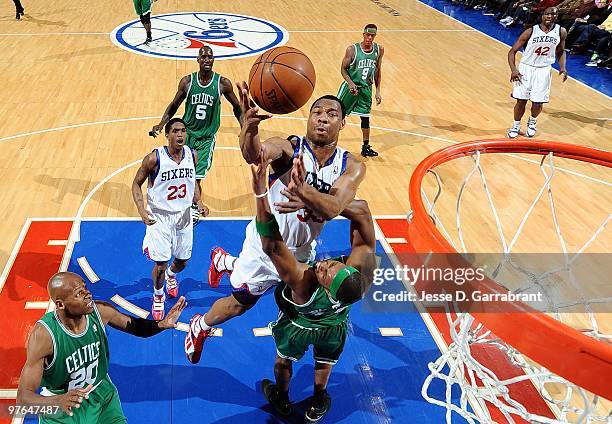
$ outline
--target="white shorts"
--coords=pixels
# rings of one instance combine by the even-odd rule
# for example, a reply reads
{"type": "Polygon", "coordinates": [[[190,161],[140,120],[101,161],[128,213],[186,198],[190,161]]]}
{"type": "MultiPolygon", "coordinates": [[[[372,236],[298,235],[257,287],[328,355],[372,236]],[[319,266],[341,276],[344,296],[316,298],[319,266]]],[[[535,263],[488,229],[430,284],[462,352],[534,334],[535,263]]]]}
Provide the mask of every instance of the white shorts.
{"type": "MultiPolygon", "coordinates": [[[[274,265],[268,256],[263,251],[260,237],[256,231],[254,220],[248,224],[242,250],[234,265],[230,280],[233,291],[245,291],[254,296],[259,296],[269,289],[277,284],[281,281],[280,277],[274,265]]],[[[305,246],[294,249],[290,248],[299,262],[307,263],[314,260],[316,253],[315,249],[316,241],[313,241],[305,246]]]]}
{"type": "Polygon", "coordinates": [[[512,97],[516,99],[525,100],[530,100],[536,103],[547,103],[549,99],[550,88],[552,79],[550,66],[542,67],[534,67],[520,63],[518,68],[522,77],[520,82],[514,82],[513,85],[512,97]]]}
{"type": "Polygon", "coordinates": [[[184,211],[172,213],[158,210],[153,210],[152,214],[156,220],[155,224],[146,227],[146,232],[143,242],[143,252],[152,260],[158,262],[169,261],[173,255],[177,259],[185,260],[190,259],[192,251],[193,239],[193,226],[190,207],[184,211]]]}

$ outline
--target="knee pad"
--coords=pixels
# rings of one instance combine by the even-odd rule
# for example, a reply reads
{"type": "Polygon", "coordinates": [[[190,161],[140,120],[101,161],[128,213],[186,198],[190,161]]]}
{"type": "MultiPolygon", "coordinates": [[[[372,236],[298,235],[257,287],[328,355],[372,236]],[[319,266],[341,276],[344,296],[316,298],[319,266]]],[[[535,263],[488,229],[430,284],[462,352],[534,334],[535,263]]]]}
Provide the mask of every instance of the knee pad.
{"type": "Polygon", "coordinates": [[[151,17],[150,12],[148,13],[140,16],[140,19],[143,24],[150,24],[151,20],[150,15],[151,17]]]}
{"type": "Polygon", "coordinates": [[[366,129],[370,128],[370,118],[368,117],[361,117],[361,127],[362,129],[366,129]]]}
{"type": "Polygon", "coordinates": [[[140,15],[139,17],[140,21],[143,25],[146,23],[145,15],[140,15]]]}

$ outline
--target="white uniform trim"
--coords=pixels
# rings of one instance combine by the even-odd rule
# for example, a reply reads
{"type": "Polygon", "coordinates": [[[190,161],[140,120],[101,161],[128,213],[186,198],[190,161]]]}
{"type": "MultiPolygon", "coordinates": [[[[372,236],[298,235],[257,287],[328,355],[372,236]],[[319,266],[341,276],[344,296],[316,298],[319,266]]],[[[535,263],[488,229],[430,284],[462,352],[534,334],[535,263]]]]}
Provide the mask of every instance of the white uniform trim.
{"type": "Polygon", "coordinates": [[[56,358],[57,346],[55,338],[53,333],[49,327],[44,321],[40,320],[36,321],[44,326],[43,327],[49,332],[49,333],[51,337],[53,346],[53,358],[49,365],[45,367],[44,366],[44,370],[48,370],[49,369],[54,365],[56,358]]]}

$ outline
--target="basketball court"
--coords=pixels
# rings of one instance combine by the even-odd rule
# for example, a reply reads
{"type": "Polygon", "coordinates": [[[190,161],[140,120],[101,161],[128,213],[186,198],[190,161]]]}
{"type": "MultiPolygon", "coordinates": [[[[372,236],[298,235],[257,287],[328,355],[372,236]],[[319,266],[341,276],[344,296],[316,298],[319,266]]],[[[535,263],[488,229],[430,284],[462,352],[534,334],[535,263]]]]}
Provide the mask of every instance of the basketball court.
{"type": "MultiPolygon", "coordinates": [[[[0,403],[14,404],[28,331],[50,306],[45,283],[54,272],[67,269],[83,276],[95,298],[111,301],[123,311],[145,317],[151,311],[151,265],[140,252],[144,230],[131,196],[132,179],[143,156],[165,141],[147,136],[176,92],[179,78],[197,70],[194,56],[204,41],[212,46],[217,57],[213,70],[233,81],[245,80],[257,55],[278,44],[300,48],[313,62],[317,76],[313,99],[324,94],[336,94],[342,80],[339,67],[347,45],[360,41],[363,25],[372,22],[379,26],[376,41],[385,47],[382,72],[382,104],[372,110],[371,144],[381,156],[365,160],[368,173],[358,192],[376,216],[377,253],[387,268],[402,263],[404,254],[424,245],[436,252],[436,240],[426,222],[439,185],[432,172],[421,175],[425,212],[418,213],[411,179],[419,163],[434,152],[468,141],[503,138],[512,118],[507,51],[518,35],[475,11],[465,11],[440,0],[415,1],[275,2],[155,2],[152,21],[154,43],[145,49],[144,32],[130,3],[113,1],[85,6],[61,0],[54,2],[25,1],[26,16],[17,22],[10,2],[0,8],[1,81],[5,81],[0,99],[0,139],[5,159],[0,167],[0,189],[3,197],[0,248],[0,305],[4,313],[0,321],[0,403]]],[[[581,253],[582,257],[604,261],[611,250],[612,174],[609,169],[612,134],[612,77],[609,71],[585,68],[581,57],[568,57],[569,80],[564,83],[554,74],[551,97],[538,121],[537,139],[586,146],[597,160],[544,156],[520,150],[470,156],[470,149],[435,168],[443,189],[436,202],[436,231],[450,241],[454,251],[477,253],[501,252],[500,232],[513,253],[581,253]],[[550,207],[550,192],[554,193],[554,213],[550,207]],[[479,177],[486,174],[487,192],[479,177]],[[458,212],[462,231],[456,232],[458,212]]],[[[203,199],[212,213],[195,228],[193,258],[181,276],[181,291],[188,301],[179,329],[141,340],[109,329],[110,375],[118,389],[129,423],[282,422],[266,404],[259,382],[273,376],[274,344],[266,325],[277,317],[277,308],[270,293],[246,315],[222,325],[222,334],[207,341],[201,362],[191,366],[183,353],[184,331],[190,317],[230,293],[227,278],[214,290],[205,281],[211,247],[219,245],[234,254],[239,253],[247,221],[255,214],[250,171],[237,146],[238,126],[228,102],[224,101],[212,170],[203,182],[203,199]]],[[[434,361],[449,350],[452,328],[444,313],[410,302],[388,304],[385,309],[364,301],[352,309],[347,347],[329,382],[332,409],[322,422],[404,422],[445,423],[448,408],[426,401],[421,390],[434,361]]],[[[463,399],[458,385],[449,388],[439,377],[430,383],[427,396],[457,405],[487,421],[509,422],[494,406],[480,404],[472,391],[463,399]]],[[[309,354],[295,368],[290,395],[298,410],[288,422],[300,422],[305,400],[311,394],[313,362],[309,354]]],[[[260,125],[262,137],[304,134],[308,107],[288,115],[276,116],[260,125]]],[[[339,218],[327,224],[316,248],[320,258],[348,251],[347,221],[339,218]]],[[[572,362],[580,355],[567,357],[573,368],[604,381],[612,381],[609,345],[595,345],[600,362],[572,362]]],[[[560,414],[531,387],[523,387],[519,396],[524,406],[552,420],[560,414]]],[[[351,116],[341,134],[339,144],[357,155],[362,144],[358,117],[351,116]]],[[[603,299],[596,314],[599,335],[610,335],[609,300],[603,299]]],[[[484,348],[485,355],[501,366],[498,375],[514,375],[518,372],[484,348]]],[[[575,328],[593,328],[588,319],[568,317],[575,328]]],[[[385,284],[388,294],[402,290],[403,282],[395,280],[385,284]]],[[[528,328],[509,323],[508,333],[529,333],[528,328]]],[[[610,417],[610,402],[603,401],[597,415],[610,417]]],[[[454,411],[451,422],[470,421],[454,411]]],[[[3,415],[0,423],[24,422],[3,415]]],[[[612,398],[609,386],[598,394],[612,398]]]]}

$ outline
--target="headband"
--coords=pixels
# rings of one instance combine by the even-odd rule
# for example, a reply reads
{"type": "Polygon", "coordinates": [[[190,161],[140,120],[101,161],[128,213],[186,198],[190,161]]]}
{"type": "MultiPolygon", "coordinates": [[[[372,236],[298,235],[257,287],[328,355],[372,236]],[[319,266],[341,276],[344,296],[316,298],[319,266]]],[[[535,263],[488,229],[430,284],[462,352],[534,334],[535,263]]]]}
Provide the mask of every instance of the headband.
{"type": "Polygon", "coordinates": [[[376,34],[377,32],[377,28],[370,27],[363,30],[365,31],[363,32],[371,34],[376,34]]]}
{"type": "Polygon", "coordinates": [[[345,266],[344,268],[340,269],[336,275],[333,279],[330,285],[329,290],[330,293],[333,298],[336,299],[336,295],[341,285],[344,281],[347,278],[351,275],[360,272],[356,268],[349,266],[345,266]]]}

